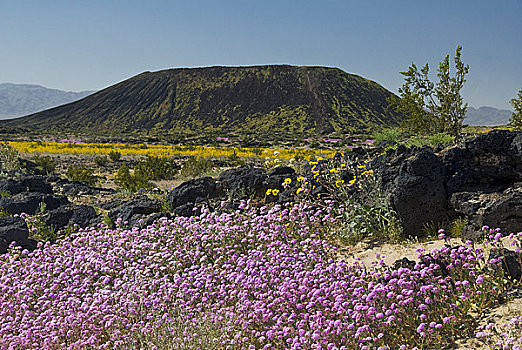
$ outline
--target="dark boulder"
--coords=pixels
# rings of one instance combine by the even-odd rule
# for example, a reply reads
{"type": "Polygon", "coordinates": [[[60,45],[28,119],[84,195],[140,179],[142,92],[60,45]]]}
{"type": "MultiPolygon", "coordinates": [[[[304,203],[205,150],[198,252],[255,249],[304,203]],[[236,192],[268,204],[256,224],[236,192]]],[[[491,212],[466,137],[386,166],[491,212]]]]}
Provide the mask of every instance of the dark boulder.
{"type": "Polygon", "coordinates": [[[450,205],[454,211],[468,220],[469,225],[463,235],[463,239],[468,239],[475,240],[481,236],[481,227],[485,225],[494,228],[501,228],[505,233],[518,232],[522,230],[522,188],[511,188],[499,193],[461,192],[453,194],[450,198],[450,205]]]}
{"type": "Polygon", "coordinates": [[[419,237],[424,235],[425,225],[429,223],[445,223],[449,220],[445,182],[447,174],[445,166],[436,155],[425,149],[412,157],[405,159],[399,167],[395,176],[387,172],[381,172],[383,180],[383,185],[403,225],[404,233],[407,237],[419,237]]]}
{"type": "Polygon", "coordinates": [[[515,135],[509,147],[508,151],[514,160],[514,163],[519,173],[522,173],[522,132],[520,132],[515,135]]]}
{"type": "Polygon", "coordinates": [[[201,208],[197,206],[193,203],[189,202],[179,206],[174,209],[174,214],[175,216],[179,216],[188,217],[197,216],[201,214],[201,208]]]}
{"type": "Polygon", "coordinates": [[[19,214],[24,213],[34,215],[39,211],[43,202],[45,205],[45,210],[52,210],[64,205],[70,204],[67,197],[59,195],[59,196],[52,195],[35,192],[24,192],[8,197],[0,198],[0,208],[11,214],[19,214]]]}
{"type": "Polygon", "coordinates": [[[507,131],[502,131],[498,130],[483,134],[462,143],[455,147],[448,150],[442,154],[442,161],[447,167],[450,174],[447,185],[448,194],[452,194],[458,192],[495,192],[502,191],[512,186],[514,182],[521,178],[521,172],[517,168],[517,162],[520,162],[519,158],[514,155],[513,147],[516,151],[516,146],[512,142],[518,134],[507,131]]]}
{"type": "Polygon", "coordinates": [[[168,193],[166,200],[168,205],[169,205],[174,209],[182,205],[189,203],[203,202],[219,197],[224,194],[217,182],[212,177],[203,177],[190,180],[183,183],[168,193]]]}
{"type": "Polygon", "coordinates": [[[43,168],[39,166],[34,162],[26,159],[20,158],[18,158],[21,169],[23,169],[25,173],[29,174],[40,175],[46,175],[46,171],[43,168]]]}
{"type": "Polygon", "coordinates": [[[93,207],[85,205],[67,205],[48,211],[43,215],[42,220],[48,227],[51,227],[57,230],[65,228],[69,226],[77,225],[83,228],[91,226],[100,221],[99,217],[93,207]]]}
{"type": "Polygon", "coordinates": [[[27,192],[37,192],[52,195],[53,191],[51,184],[47,181],[50,179],[46,176],[40,175],[27,175],[20,178],[21,184],[25,187],[27,192]]]}
{"type": "Polygon", "coordinates": [[[8,193],[12,195],[18,194],[24,192],[37,192],[45,194],[53,194],[52,186],[49,184],[47,176],[33,175],[23,175],[10,178],[4,178],[0,180],[0,190],[8,193]]]}
{"type": "Polygon", "coordinates": [[[82,182],[76,181],[72,181],[65,179],[61,179],[56,182],[55,187],[58,188],[61,193],[69,197],[75,197],[83,195],[113,194],[117,192],[113,189],[109,189],[94,187],[88,185],[82,182]]]}
{"type": "Polygon", "coordinates": [[[128,201],[122,203],[117,207],[109,211],[108,215],[111,220],[115,223],[120,217],[124,222],[127,221],[130,226],[136,226],[139,224],[139,220],[151,214],[157,213],[162,211],[161,205],[160,201],[154,199],[150,199],[146,196],[140,196],[132,199],[128,201]]]}
{"type": "Polygon", "coordinates": [[[295,174],[295,170],[292,168],[288,166],[279,166],[270,170],[268,174],[268,177],[280,175],[290,175],[295,174]]]}
{"type": "Polygon", "coordinates": [[[491,250],[488,260],[495,259],[502,257],[501,265],[505,277],[507,277],[511,280],[520,282],[522,279],[522,268],[521,263],[522,255],[520,254],[505,248],[495,248],[491,250]]]}
{"type": "Polygon", "coordinates": [[[141,228],[147,227],[151,225],[156,221],[162,218],[166,218],[169,219],[171,218],[171,214],[167,212],[157,212],[159,213],[154,213],[149,215],[145,215],[144,217],[138,219],[138,224],[141,219],[141,223],[139,227],[143,227],[141,228]]]}
{"type": "Polygon", "coordinates": [[[274,202],[285,203],[294,200],[297,183],[297,175],[294,169],[290,167],[284,166],[280,166],[275,168],[271,170],[266,178],[263,182],[261,191],[264,191],[265,194],[268,189],[276,189],[280,191],[277,196],[270,195],[265,198],[268,202],[274,202]],[[285,187],[283,184],[288,178],[291,181],[285,187]]]}
{"type": "Polygon", "coordinates": [[[1,179],[0,180],[0,191],[1,191],[8,196],[14,195],[25,191],[26,190],[25,186],[23,186],[21,182],[14,179],[8,178],[3,178],[1,179]]]}
{"type": "Polygon", "coordinates": [[[408,257],[404,257],[401,259],[397,259],[392,265],[395,270],[397,270],[400,268],[406,268],[412,270],[415,268],[416,262],[407,258],[408,257]]]}
{"type": "Polygon", "coordinates": [[[36,241],[28,238],[29,234],[28,228],[26,222],[22,218],[18,217],[0,217],[0,254],[6,253],[8,248],[10,244],[14,241],[20,246],[25,249],[32,250],[36,249],[36,241]]]}
{"type": "Polygon", "coordinates": [[[266,170],[262,168],[241,167],[241,168],[227,170],[221,173],[217,180],[223,190],[229,192],[233,198],[249,198],[253,196],[259,198],[264,197],[266,189],[263,183],[267,177],[266,170]]]}

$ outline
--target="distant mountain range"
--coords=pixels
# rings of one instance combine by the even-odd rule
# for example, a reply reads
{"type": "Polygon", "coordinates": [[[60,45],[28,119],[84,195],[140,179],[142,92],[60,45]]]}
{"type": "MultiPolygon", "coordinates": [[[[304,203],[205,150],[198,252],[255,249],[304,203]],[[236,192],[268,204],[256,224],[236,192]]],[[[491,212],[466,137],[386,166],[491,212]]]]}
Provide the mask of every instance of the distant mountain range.
{"type": "Polygon", "coordinates": [[[504,125],[508,124],[511,117],[512,111],[508,110],[497,109],[492,107],[487,107],[483,106],[479,108],[468,107],[464,124],[476,126],[491,126],[504,125]]]}
{"type": "Polygon", "coordinates": [[[71,92],[46,88],[42,86],[25,84],[0,83],[0,119],[5,119],[28,115],[37,112],[50,108],[79,100],[93,93],[94,91],[71,92]]]}
{"type": "Polygon", "coordinates": [[[33,130],[71,130],[104,133],[147,132],[160,133],[232,133],[268,135],[303,135],[307,133],[353,132],[373,129],[377,126],[397,126],[402,117],[388,107],[386,98],[393,94],[377,83],[356,75],[349,74],[337,68],[321,67],[301,67],[285,65],[268,65],[266,66],[186,68],[174,69],[143,73],[93,94],[79,101],[20,118],[0,122],[0,127],[4,129],[33,130]]]}

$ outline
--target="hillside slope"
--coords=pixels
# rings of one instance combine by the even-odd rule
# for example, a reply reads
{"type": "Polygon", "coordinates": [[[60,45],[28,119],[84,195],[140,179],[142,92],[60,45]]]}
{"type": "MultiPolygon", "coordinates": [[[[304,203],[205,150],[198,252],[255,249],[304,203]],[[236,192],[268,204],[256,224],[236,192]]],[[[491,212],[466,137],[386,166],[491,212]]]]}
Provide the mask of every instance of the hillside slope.
{"type": "Polygon", "coordinates": [[[466,114],[466,118],[465,118],[463,123],[476,126],[493,126],[504,125],[508,124],[511,117],[512,111],[508,110],[498,109],[491,107],[481,106],[483,107],[477,108],[469,107],[466,114]]]}
{"type": "Polygon", "coordinates": [[[93,91],[72,92],[46,88],[39,85],[0,83],[0,119],[12,118],[30,114],[75,101],[85,97],[93,93],[93,91]]]}
{"type": "Polygon", "coordinates": [[[253,132],[260,133],[281,132],[301,134],[312,131],[323,133],[338,131],[357,131],[370,129],[376,125],[396,125],[400,119],[399,115],[388,109],[386,99],[392,93],[378,84],[356,75],[348,74],[337,68],[281,66],[256,66],[252,67],[220,67],[171,69],[155,72],[146,72],[107,88],[79,101],[21,118],[0,122],[0,127],[9,128],[44,129],[71,129],[95,132],[122,132],[151,131],[163,133],[190,131],[195,132],[253,132]]]}

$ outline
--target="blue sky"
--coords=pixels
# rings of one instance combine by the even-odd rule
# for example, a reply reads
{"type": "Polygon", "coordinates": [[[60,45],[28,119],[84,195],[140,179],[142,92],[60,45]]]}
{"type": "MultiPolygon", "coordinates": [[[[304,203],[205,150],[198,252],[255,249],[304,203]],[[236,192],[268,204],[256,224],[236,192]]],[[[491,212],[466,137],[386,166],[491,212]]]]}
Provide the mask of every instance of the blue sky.
{"type": "Polygon", "coordinates": [[[522,87],[522,0],[442,0],[434,1],[412,0],[350,0],[296,1],[285,0],[199,1],[136,1],[132,0],[48,1],[0,0],[0,82],[31,83],[64,90],[98,90],[145,71],[152,71],[169,68],[226,65],[292,64],[333,66],[378,82],[395,93],[404,81],[399,72],[407,69],[413,61],[419,66],[429,62],[435,80],[437,66],[446,54],[454,54],[457,45],[463,45],[462,60],[471,66],[463,96],[471,106],[488,106],[510,109],[509,101],[522,87]]]}

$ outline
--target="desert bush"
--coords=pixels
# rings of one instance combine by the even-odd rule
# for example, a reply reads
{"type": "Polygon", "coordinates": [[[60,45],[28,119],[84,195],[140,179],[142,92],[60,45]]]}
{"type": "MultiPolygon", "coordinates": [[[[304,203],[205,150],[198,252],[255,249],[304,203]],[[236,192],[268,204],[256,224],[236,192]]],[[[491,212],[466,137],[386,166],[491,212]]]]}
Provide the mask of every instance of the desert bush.
{"type": "Polygon", "coordinates": [[[213,164],[211,160],[207,158],[198,158],[194,156],[190,156],[187,160],[183,165],[180,171],[180,176],[183,178],[193,178],[201,176],[206,173],[213,169],[213,164]]]}
{"type": "Polygon", "coordinates": [[[55,170],[56,168],[56,164],[55,160],[51,156],[36,154],[33,159],[34,162],[37,166],[39,168],[43,171],[44,171],[48,174],[52,174],[55,170]]]}
{"type": "Polygon", "coordinates": [[[109,158],[112,162],[116,162],[120,160],[121,156],[121,153],[117,151],[111,150],[108,154],[109,158]]]}
{"type": "Polygon", "coordinates": [[[522,130],[522,89],[518,91],[518,93],[517,97],[510,100],[510,104],[512,105],[514,110],[510,118],[509,122],[510,126],[517,130],[522,130]]]}
{"type": "Polygon", "coordinates": [[[368,169],[365,163],[356,163],[346,164],[331,160],[325,161],[319,159],[309,162],[313,175],[313,179],[298,178],[298,185],[296,190],[299,200],[306,200],[311,203],[316,203],[325,200],[334,203],[332,214],[338,219],[335,231],[338,237],[347,242],[354,243],[366,239],[385,241],[400,241],[402,237],[402,229],[398,216],[383,191],[379,180],[371,169],[368,169]],[[312,196],[317,186],[326,186],[327,192],[316,194],[317,199],[312,196]]]}
{"type": "Polygon", "coordinates": [[[0,168],[8,171],[20,168],[20,164],[18,159],[19,155],[18,150],[5,141],[0,144],[0,168]]]}
{"type": "Polygon", "coordinates": [[[144,160],[137,164],[134,171],[139,173],[146,174],[150,180],[154,180],[171,179],[175,176],[176,172],[176,166],[173,159],[167,158],[149,156],[144,160]]]}
{"type": "MultiPolygon", "coordinates": [[[[36,216],[30,216],[26,214],[22,214],[22,216],[25,220],[29,228],[30,232],[30,238],[37,240],[37,241],[54,243],[63,237],[57,233],[53,227],[50,227],[43,222],[36,216]]],[[[45,210],[45,205],[41,205],[39,210],[42,214],[45,210]]]]}
{"type": "Polygon", "coordinates": [[[108,160],[107,156],[102,155],[98,155],[94,157],[94,162],[97,166],[102,167],[106,165],[108,163],[109,159],[108,160]]]}
{"type": "Polygon", "coordinates": [[[403,135],[404,137],[404,131],[400,128],[396,127],[394,128],[385,128],[373,134],[373,138],[375,141],[375,145],[380,145],[378,144],[386,141],[389,142],[398,143],[403,140],[402,139],[403,135]]]}
{"type": "Polygon", "coordinates": [[[410,138],[404,142],[404,146],[410,147],[415,146],[420,148],[424,146],[437,147],[441,146],[446,147],[451,145],[455,143],[455,137],[446,133],[438,133],[431,135],[416,135],[410,138]]]}
{"type": "Polygon", "coordinates": [[[66,176],[69,180],[82,182],[87,184],[90,186],[95,186],[98,181],[98,177],[93,174],[94,173],[93,169],[89,168],[85,166],[75,166],[73,165],[68,167],[66,174],[66,176]]]}
{"type": "Polygon", "coordinates": [[[399,113],[406,115],[407,119],[403,121],[403,126],[416,134],[427,135],[440,132],[446,132],[454,136],[457,141],[460,137],[467,108],[467,104],[463,103],[461,91],[466,81],[465,76],[469,71],[469,66],[464,64],[461,59],[462,46],[457,46],[454,59],[454,77],[451,76],[449,55],[445,56],[444,60],[439,63],[438,74],[439,80],[436,84],[429,80],[429,65],[427,64],[419,70],[413,62],[407,71],[401,73],[405,78],[405,82],[399,90],[400,97],[393,95],[387,100],[399,113]]]}
{"type": "Polygon", "coordinates": [[[141,189],[149,189],[152,187],[152,183],[150,181],[150,174],[141,167],[136,167],[132,174],[125,162],[122,165],[116,174],[114,180],[115,183],[120,189],[132,192],[135,192],[141,189]]]}

